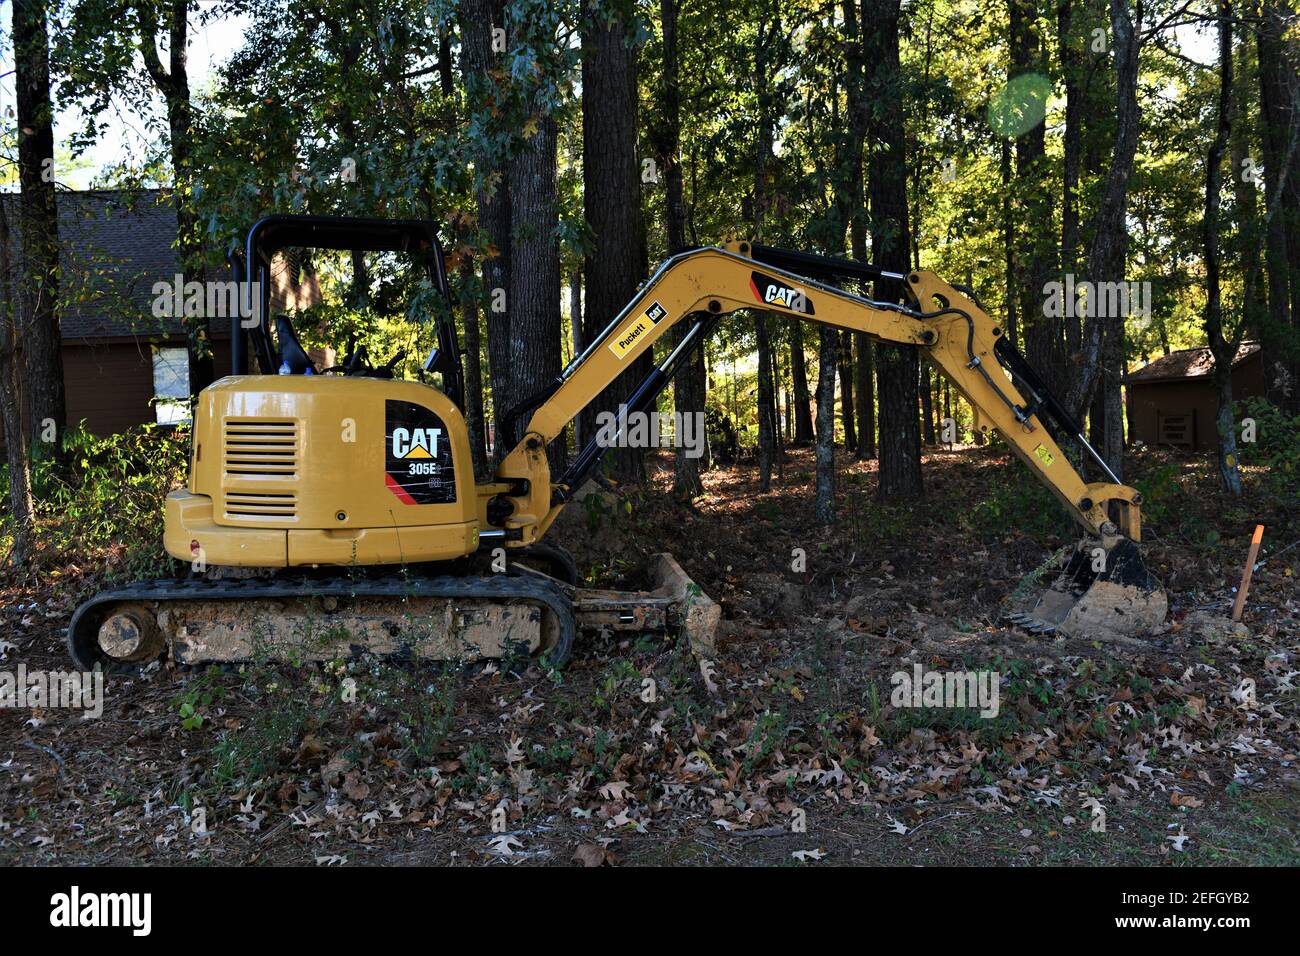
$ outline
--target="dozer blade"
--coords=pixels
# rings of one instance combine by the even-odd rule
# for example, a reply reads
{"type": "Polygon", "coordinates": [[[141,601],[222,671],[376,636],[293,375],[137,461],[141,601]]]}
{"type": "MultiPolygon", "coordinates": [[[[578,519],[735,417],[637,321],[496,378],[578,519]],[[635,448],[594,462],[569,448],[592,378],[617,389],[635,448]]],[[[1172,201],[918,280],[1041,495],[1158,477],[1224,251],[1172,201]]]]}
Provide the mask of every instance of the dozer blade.
{"type": "Polygon", "coordinates": [[[1007,620],[1034,633],[1058,633],[1066,636],[1099,640],[1133,638],[1147,633],[1161,625],[1168,610],[1167,597],[1159,581],[1150,574],[1143,561],[1137,543],[1119,536],[1108,548],[1095,539],[1084,540],[1076,546],[1054,582],[1028,613],[1008,613],[1007,620]]]}

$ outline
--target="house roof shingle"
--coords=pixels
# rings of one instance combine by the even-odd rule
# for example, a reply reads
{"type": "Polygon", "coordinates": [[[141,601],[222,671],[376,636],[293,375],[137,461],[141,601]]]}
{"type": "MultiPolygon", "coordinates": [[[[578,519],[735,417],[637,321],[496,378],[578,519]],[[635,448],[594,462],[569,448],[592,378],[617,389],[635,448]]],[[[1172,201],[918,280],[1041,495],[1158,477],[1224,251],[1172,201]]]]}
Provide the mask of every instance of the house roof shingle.
{"type": "MultiPolygon", "coordinates": [[[[1176,351],[1161,357],[1126,375],[1126,381],[1134,384],[1202,378],[1208,377],[1213,369],[1214,359],[1208,347],[1202,347],[1176,351]]],[[[1234,367],[1260,351],[1260,344],[1256,342],[1242,342],[1233,361],[1234,367]]]]}
{"type": "MultiPolygon", "coordinates": [[[[177,224],[169,194],[156,190],[59,191],[57,197],[59,223],[61,294],[64,304],[59,316],[63,341],[129,337],[177,337],[186,333],[181,319],[153,315],[154,287],[159,281],[173,287],[180,271],[174,247],[177,224]]],[[[272,268],[272,304],[275,309],[303,309],[321,300],[316,276],[298,267],[307,258],[287,250],[277,257],[272,268]]],[[[10,228],[13,289],[17,289],[21,271],[19,194],[0,193],[10,228]]],[[[209,327],[213,338],[229,338],[230,321],[214,317],[209,327]]],[[[205,280],[225,282],[231,278],[225,269],[207,269],[205,280]]]]}
{"type": "MultiPolygon", "coordinates": [[[[178,270],[175,251],[176,215],[169,202],[159,190],[106,190],[81,192],[61,191],[57,194],[59,224],[61,293],[65,303],[59,316],[63,340],[184,334],[180,319],[153,316],[153,285],[161,280],[171,285],[178,270]]],[[[1,196],[11,228],[11,260],[15,274],[21,270],[19,196],[10,192],[1,196]]]]}

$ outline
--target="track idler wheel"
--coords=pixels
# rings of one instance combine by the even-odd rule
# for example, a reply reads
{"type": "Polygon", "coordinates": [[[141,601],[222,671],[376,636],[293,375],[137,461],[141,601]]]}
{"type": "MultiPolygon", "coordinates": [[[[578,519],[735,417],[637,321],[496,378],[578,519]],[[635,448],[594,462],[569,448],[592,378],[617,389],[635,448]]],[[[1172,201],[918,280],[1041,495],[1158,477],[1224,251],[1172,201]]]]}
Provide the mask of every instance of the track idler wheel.
{"type": "Polygon", "coordinates": [[[68,646],[74,660],[85,672],[99,668],[109,673],[129,672],[158,657],[164,649],[165,640],[153,610],[141,603],[119,603],[97,608],[89,617],[78,613],[68,635],[68,646]]]}

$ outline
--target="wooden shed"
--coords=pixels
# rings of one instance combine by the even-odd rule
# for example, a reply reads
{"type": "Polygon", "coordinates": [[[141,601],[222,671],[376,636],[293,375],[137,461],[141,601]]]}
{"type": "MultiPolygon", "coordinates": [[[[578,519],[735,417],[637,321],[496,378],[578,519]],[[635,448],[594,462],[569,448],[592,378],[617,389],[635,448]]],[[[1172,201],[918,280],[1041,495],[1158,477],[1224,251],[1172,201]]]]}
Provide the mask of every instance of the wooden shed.
{"type": "MultiPolygon", "coordinates": [[[[1217,444],[1216,424],[1217,395],[1211,376],[1213,357],[1209,349],[1204,347],[1171,352],[1130,373],[1126,378],[1127,412],[1130,442],[1138,441],[1155,446],[1173,447],[1195,452],[1213,449],[1217,444]]],[[[1233,364],[1232,379],[1234,399],[1265,394],[1264,357],[1258,342],[1241,343],[1233,364]]]]}

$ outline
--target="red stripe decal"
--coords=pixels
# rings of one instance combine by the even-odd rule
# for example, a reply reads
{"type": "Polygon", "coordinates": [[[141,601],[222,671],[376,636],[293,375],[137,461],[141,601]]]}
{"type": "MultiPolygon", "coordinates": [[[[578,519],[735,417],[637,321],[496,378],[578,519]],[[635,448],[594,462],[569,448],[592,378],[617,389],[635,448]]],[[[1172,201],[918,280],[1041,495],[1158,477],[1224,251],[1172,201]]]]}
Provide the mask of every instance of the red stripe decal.
{"type": "Polygon", "coordinates": [[[385,477],[388,488],[405,504],[412,505],[416,504],[415,500],[411,497],[391,475],[386,473],[385,477]]]}

